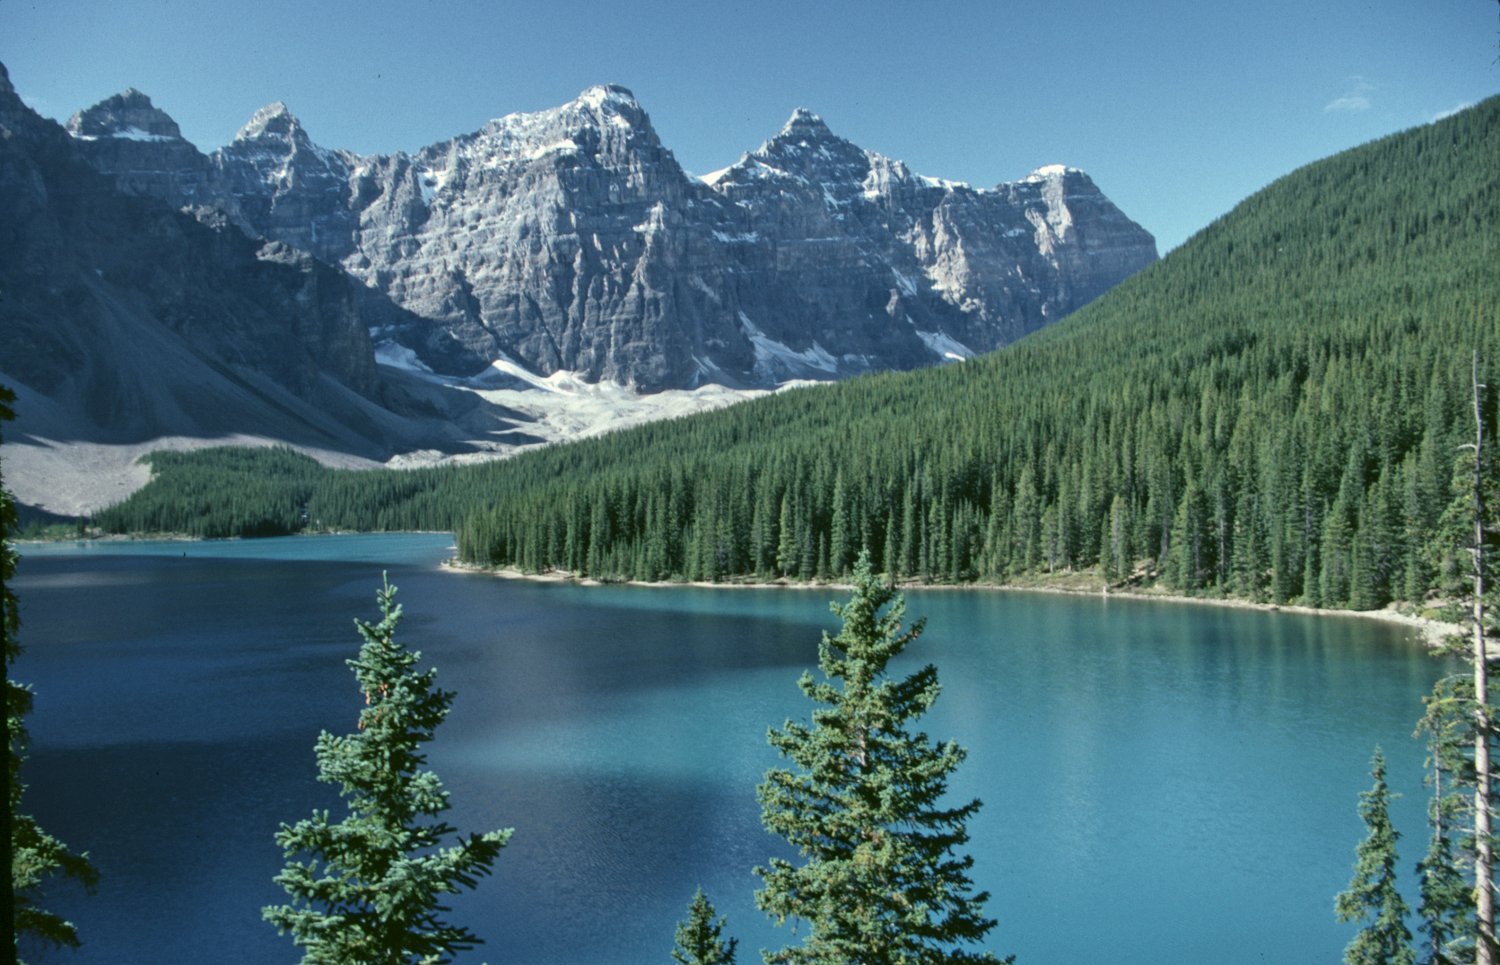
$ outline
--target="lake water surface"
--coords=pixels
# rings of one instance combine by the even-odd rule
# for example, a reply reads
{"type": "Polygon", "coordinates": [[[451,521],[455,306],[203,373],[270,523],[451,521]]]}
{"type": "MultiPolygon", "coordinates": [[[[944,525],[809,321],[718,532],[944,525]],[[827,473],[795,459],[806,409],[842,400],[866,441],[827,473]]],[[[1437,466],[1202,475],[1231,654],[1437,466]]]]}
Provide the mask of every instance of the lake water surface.
{"type": "MultiPolygon", "coordinates": [[[[317,782],[312,747],[319,730],[350,731],[363,701],[344,662],[359,648],[352,618],[375,618],[374,590],[387,569],[406,611],[398,637],[439,669],[439,684],[459,694],[429,756],[452,796],[451,822],[463,832],[515,827],[514,839],[477,891],[454,899],[454,915],[488,941],[460,961],[507,963],[667,962],[675,926],[700,883],[740,939],[740,962],[797,939],[755,911],[753,867],[785,849],[761,829],[754,787],[777,758],[766,742],[767,727],[810,714],[795,679],[814,664],[820,631],[838,629],[827,605],[840,591],[598,587],[516,581],[440,570],[448,536],[308,537],[250,542],[25,546],[17,581],[25,650],[15,674],[35,687],[28,806],[48,829],[92,856],[104,879],[94,897],[63,888],[48,903],[76,922],[85,947],[31,960],[94,963],[296,962],[299,951],[260,920],[260,907],[285,898],[271,880],[284,861],[272,838],[278,824],[339,803],[334,790],[317,782]]],[[[1376,743],[1387,752],[1406,877],[1425,845],[1422,748],[1410,737],[1423,694],[1447,667],[1423,654],[1406,632],[1369,621],[1034,593],[910,591],[909,613],[929,617],[928,630],[897,671],[936,662],[945,689],[923,729],[969,748],[953,791],[985,801],[970,827],[977,885],[991,892],[992,949],[1021,963],[1323,963],[1337,961],[1354,930],[1333,921],[1332,896],[1346,885],[1362,827],[1355,811],[1376,743]]]]}

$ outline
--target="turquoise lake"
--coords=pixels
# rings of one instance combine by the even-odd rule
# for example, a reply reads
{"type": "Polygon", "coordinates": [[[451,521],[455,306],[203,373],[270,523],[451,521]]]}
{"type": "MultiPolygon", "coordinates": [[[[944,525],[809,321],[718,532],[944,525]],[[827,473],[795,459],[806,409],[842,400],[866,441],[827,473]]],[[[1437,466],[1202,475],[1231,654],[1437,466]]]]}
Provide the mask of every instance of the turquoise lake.
{"type": "MultiPolygon", "coordinates": [[[[33,963],[294,963],[299,950],[260,920],[260,908],[285,898],[271,880],[283,864],[275,830],[339,799],[317,780],[312,748],[319,730],[350,731],[363,701],[344,662],[359,646],[352,619],[375,617],[374,591],[387,570],[406,612],[399,635],[459,696],[429,755],[452,797],[451,823],[464,832],[516,828],[491,877],[453,902],[453,915],[487,940],[459,961],[503,963],[668,962],[675,925],[700,884],[740,938],[739,961],[798,939],[754,909],[755,866],[786,849],[761,829],[754,787],[776,760],[766,729],[811,712],[795,681],[815,665],[819,633],[838,629],[828,605],[841,591],[609,587],[514,581],[441,569],[452,540],[439,534],[225,542],[26,545],[16,583],[25,651],[14,673],[35,688],[28,807],[58,837],[91,853],[104,878],[95,896],[60,887],[48,901],[78,925],[82,950],[32,956],[33,963]]],[[[945,689],[922,729],[969,749],[952,792],[985,801],[970,829],[976,885],[990,891],[991,948],[1024,964],[1336,963],[1354,930],[1333,920],[1333,895],[1347,884],[1362,826],[1355,811],[1377,743],[1387,752],[1409,902],[1425,837],[1422,747],[1411,736],[1422,696],[1449,666],[1426,655],[1406,631],[1368,620],[1021,592],[910,590],[909,614],[928,617],[928,631],[895,669],[936,663],[945,689]]]]}

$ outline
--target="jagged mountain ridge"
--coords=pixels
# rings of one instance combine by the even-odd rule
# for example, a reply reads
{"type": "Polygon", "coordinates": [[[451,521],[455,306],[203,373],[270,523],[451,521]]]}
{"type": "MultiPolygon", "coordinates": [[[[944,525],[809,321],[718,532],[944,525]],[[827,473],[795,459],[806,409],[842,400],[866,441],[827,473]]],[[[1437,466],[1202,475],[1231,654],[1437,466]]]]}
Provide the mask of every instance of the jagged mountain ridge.
{"type": "Polygon", "coordinates": [[[817,116],[800,108],[778,135],[724,170],[701,180],[687,174],[657,136],[645,111],[626,88],[601,85],[559,108],[498,118],[477,131],[408,154],[364,156],[318,147],[283,104],[263,108],[227,146],[203,156],[139,92],[129,91],[74,116],[68,126],[97,167],[116,176],[122,188],[188,206],[212,205],[249,233],[287,242],[343,268],[424,321],[390,325],[375,333],[412,349],[423,364],[439,372],[468,375],[497,358],[513,359],[543,374],[566,370],[650,390],[712,382],[761,387],[794,377],[835,378],[873,369],[912,368],[997,347],[1071,312],[1157,257],[1153,238],[1119,211],[1081,171],[1055,166],[986,190],[924,177],[835,135],[817,116]]]}
{"type": "MultiPolygon", "coordinates": [[[[376,364],[369,328],[408,316],[337,269],[284,242],[247,236],[207,203],[213,175],[186,151],[174,124],[133,91],[114,99],[112,128],[80,125],[72,134],[25,107],[0,64],[0,240],[0,380],[19,390],[28,402],[6,447],[35,448],[79,442],[124,445],[175,435],[208,438],[249,434],[372,459],[424,445],[466,452],[465,431],[477,435],[495,423],[461,425],[473,397],[459,397],[451,407],[425,386],[406,388],[376,364]],[[183,164],[172,172],[135,162],[129,170],[130,193],[96,170],[79,146],[114,150],[122,143],[146,145],[183,164]],[[197,218],[142,196],[170,186],[197,218]]],[[[141,161],[144,155],[117,151],[112,156],[141,161]]]]}

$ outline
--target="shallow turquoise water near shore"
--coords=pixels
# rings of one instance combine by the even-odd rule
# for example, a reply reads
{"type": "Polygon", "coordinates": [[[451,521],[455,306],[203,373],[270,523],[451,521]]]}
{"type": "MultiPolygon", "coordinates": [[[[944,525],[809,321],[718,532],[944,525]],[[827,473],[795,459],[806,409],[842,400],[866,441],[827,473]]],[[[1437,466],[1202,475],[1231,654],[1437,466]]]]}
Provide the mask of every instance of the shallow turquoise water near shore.
{"type": "MultiPolygon", "coordinates": [[[[440,571],[452,539],[441,534],[201,543],[118,543],[25,547],[18,581],[25,652],[16,674],[36,687],[30,807],[60,837],[92,852],[105,880],[93,898],[62,891],[52,901],[75,920],[86,943],[68,962],[292,962],[297,950],[258,919],[260,906],[282,900],[271,879],[282,864],[274,829],[338,799],[316,779],[311,745],[319,730],[349,731],[361,701],[343,661],[358,648],[352,617],[374,617],[374,589],[387,569],[406,611],[401,638],[429,659],[458,700],[430,755],[455,804],[451,822],[464,831],[515,826],[515,839],[477,892],[454,900],[455,914],[488,940],[460,962],[664,962],[691,892],[701,883],[741,940],[740,960],[796,939],[754,910],[752,868],[780,850],[760,828],[753,787],[776,758],[764,741],[767,727],[810,712],[794,681],[815,663],[819,632],[836,628],[827,593],[562,585],[440,571]]],[[[1444,668],[1395,628],[1360,620],[1028,593],[910,591],[909,610],[930,623],[903,670],[935,661],[946,689],[923,728],[970,749],[953,791],[986,802],[971,828],[977,884],[991,892],[992,948],[1025,962],[1336,962],[1352,931],[1332,919],[1332,895],[1346,884],[1360,827],[1355,808],[1375,743],[1389,756],[1406,870],[1416,862],[1424,838],[1421,748],[1410,736],[1422,696],[1444,668]]]]}

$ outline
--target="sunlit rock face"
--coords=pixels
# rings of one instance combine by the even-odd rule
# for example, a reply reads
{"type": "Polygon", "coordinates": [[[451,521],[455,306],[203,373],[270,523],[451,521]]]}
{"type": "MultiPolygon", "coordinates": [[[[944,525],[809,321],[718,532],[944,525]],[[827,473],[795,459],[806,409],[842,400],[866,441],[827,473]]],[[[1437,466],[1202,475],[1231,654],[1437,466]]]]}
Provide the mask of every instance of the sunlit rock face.
{"type": "Polygon", "coordinates": [[[100,168],[179,205],[213,204],[250,233],[285,242],[341,267],[419,318],[377,333],[408,347],[436,371],[466,375],[501,357],[545,374],[565,370],[650,391],[710,382],[763,387],[791,378],[833,379],[871,370],[915,368],[995,349],[1074,310],[1157,258],[1154,239],[1113,205],[1083,172],[1055,165],[986,190],[923,176],[837,136],[815,115],[800,108],[773,138],[726,169],[697,179],[682,170],[629,90],[602,85],[555,109],[498,118],[478,131],[407,154],[364,156],[317,147],[283,104],[261,109],[231,144],[206,158],[194,151],[168,156],[161,141],[118,135],[127,129],[176,138],[170,118],[145,115],[130,91],[87,111],[74,136],[94,139],[90,157],[100,168]],[[181,161],[179,179],[140,173],[167,167],[174,156],[181,161]]]}
{"type": "Polygon", "coordinates": [[[208,158],[182,136],[175,120],[154,106],[148,96],[132,88],[73,115],[64,126],[92,165],[113,175],[118,186],[126,193],[162,198],[179,207],[207,204],[232,208],[232,201],[211,186],[211,164],[208,158]]]}
{"type": "MultiPolygon", "coordinates": [[[[285,437],[337,439],[340,418],[373,408],[381,390],[362,304],[368,295],[342,272],[285,243],[249,237],[204,206],[201,220],[186,216],[150,196],[164,191],[186,205],[203,205],[213,183],[203,156],[179,136],[175,123],[131,90],[73,118],[65,129],[35,114],[15,93],[0,66],[0,206],[6,212],[0,242],[0,380],[46,399],[65,419],[60,438],[132,441],[175,432],[210,434],[236,432],[252,422],[284,431],[285,437]],[[129,162],[113,179],[99,174],[101,159],[129,162]]],[[[373,452],[385,441],[374,431],[357,442],[373,452]]]]}

